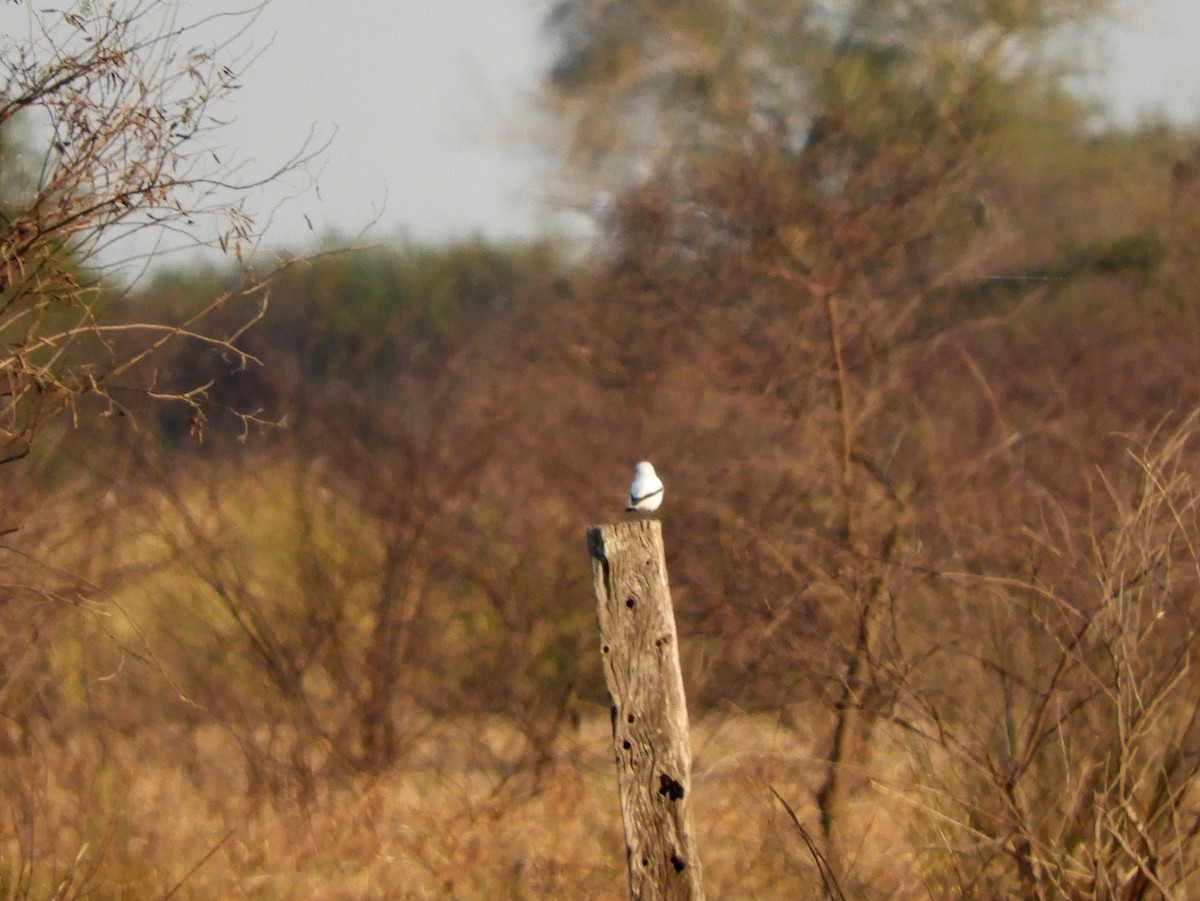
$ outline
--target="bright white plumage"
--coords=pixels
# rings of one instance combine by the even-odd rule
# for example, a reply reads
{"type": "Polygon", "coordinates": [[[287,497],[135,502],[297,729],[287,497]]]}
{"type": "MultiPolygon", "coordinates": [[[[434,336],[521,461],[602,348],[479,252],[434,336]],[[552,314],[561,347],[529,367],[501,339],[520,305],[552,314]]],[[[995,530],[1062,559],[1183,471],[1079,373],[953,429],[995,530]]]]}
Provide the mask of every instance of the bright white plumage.
{"type": "Polygon", "coordinates": [[[636,464],[627,507],[627,511],[647,513],[655,511],[659,508],[663,500],[664,486],[651,463],[643,461],[636,464]]]}

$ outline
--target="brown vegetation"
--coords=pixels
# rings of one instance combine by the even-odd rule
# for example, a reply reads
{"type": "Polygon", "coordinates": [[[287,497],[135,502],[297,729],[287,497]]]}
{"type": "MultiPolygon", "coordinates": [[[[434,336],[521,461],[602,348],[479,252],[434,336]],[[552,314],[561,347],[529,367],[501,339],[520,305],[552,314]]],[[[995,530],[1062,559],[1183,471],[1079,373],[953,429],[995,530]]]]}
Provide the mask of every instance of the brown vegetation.
{"type": "MultiPolygon", "coordinates": [[[[810,840],[847,898],[1186,898],[1197,891],[1200,690],[1190,665],[1200,634],[1197,282],[1193,137],[1167,126],[1096,132],[1078,104],[996,44],[978,58],[927,57],[945,67],[936,83],[870,43],[879,23],[864,22],[862,44],[830,42],[806,141],[750,103],[753,56],[680,58],[734,69],[670,82],[694,122],[664,117],[655,133],[682,149],[632,177],[614,149],[608,239],[591,260],[568,266],[546,246],[383,250],[315,259],[275,277],[269,314],[250,332],[236,301],[209,311],[218,342],[173,345],[123,371],[129,387],[180,398],[203,384],[204,443],[188,439],[196,406],[128,407],[135,420],[40,421],[33,454],[2,466],[0,719],[0,893],[7,897],[621,897],[626,881],[584,542],[585,526],[617,516],[633,460],[652,458],[669,486],[662,515],[694,735],[695,817],[711,897],[805,897],[821,890],[810,840]]],[[[602,44],[617,62],[556,68],[557,86],[592,128],[630,112],[612,92],[639,81],[587,82],[639,59],[636,47],[602,44]]],[[[186,314],[228,294],[226,275],[163,278],[113,309],[186,314]]],[[[711,21],[670,3],[635,34],[677,47],[712,39],[711,21]]]]}

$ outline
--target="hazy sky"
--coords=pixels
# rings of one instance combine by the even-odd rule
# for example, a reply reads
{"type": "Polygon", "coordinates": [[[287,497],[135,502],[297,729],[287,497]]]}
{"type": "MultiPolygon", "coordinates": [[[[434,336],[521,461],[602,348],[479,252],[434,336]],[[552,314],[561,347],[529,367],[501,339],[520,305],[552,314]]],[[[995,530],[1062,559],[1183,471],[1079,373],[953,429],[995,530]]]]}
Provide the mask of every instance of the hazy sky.
{"type": "MultiPolygon", "coordinates": [[[[386,198],[382,218],[372,233],[384,239],[401,231],[421,240],[480,231],[491,238],[519,235],[537,228],[541,180],[534,156],[504,149],[502,139],[513,127],[548,55],[539,22],[547,3],[529,0],[373,0],[341,5],[335,15],[325,0],[273,0],[260,26],[276,39],[251,72],[238,103],[237,140],[262,160],[283,155],[314,123],[322,133],[338,128],[320,184],[322,199],[310,198],[281,210],[276,222],[280,236],[297,235],[299,213],[307,213],[312,221],[350,232],[370,220],[386,198]]],[[[1200,119],[1200,0],[1125,0],[1118,25],[1106,32],[1106,46],[1097,50],[1096,63],[1106,70],[1097,88],[1112,97],[1119,115],[1133,117],[1139,108],[1161,107],[1180,117],[1200,119]]]]}
{"type": "Polygon", "coordinates": [[[319,196],[305,196],[278,209],[272,230],[285,240],[307,232],[306,214],[321,233],[331,228],[351,236],[379,217],[370,234],[381,241],[402,233],[417,239],[436,239],[479,232],[493,239],[532,233],[538,226],[539,169],[534,154],[517,146],[520,114],[536,86],[537,74],[547,57],[536,0],[366,0],[333,6],[325,0],[272,0],[254,30],[273,41],[253,65],[236,100],[238,119],[228,131],[231,143],[264,165],[286,157],[314,127],[318,138],[333,136],[319,179],[319,196]]]}
{"type": "MultiPolygon", "coordinates": [[[[307,238],[335,231],[350,237],[378,218],[367,238],[385,242],[401,235],[428,241],[478,232],[495,239],[535,232],[544,182],[535,155],[505,146],[505,138],[519,134],[521,114],[548,54],[539,25],[546,0],[366,0],[334,5],[324,0],[270,0],[250,35],[262,50],[227,112],[234,118],[223,139],[262,172],[290,157],[313,128],[318,140],[332,136],[316,194],[305,194],[276,207],[268,243],[296,247],[307,238]]],[[[1105,69],[1096,89],[1112,96],[1116,112],[1126,118],[1149,106],[1185,119],[1200,120],[1200,0],[1125,0],[1120,24],[1109,30],[1093,61],[1105,69]]],[[[255,203],[261,215],[277,204],[264,196],[255,203]]],[[[207,0],[183,0],[184,7],[207,9],[207,0]]],[[[5,4],[0,28],[15,8],[5,4]]]]}
{"type": "Polygon", "coordinates": [[[1161,109],[1186,122],[1200,122],[1200,0],[1124,0],[1116,24],[1105,32],[1105,49],[1110,64],[1102,82],[1120,114],[1127,118],[1134,117],[1139,109],[1161,109]]]}

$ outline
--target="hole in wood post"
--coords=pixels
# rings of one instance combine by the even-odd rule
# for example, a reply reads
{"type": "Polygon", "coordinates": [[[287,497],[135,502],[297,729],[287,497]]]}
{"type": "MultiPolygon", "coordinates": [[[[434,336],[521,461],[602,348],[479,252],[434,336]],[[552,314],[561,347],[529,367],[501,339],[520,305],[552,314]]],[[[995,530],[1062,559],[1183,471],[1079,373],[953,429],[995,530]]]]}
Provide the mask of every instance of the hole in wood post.
{"type": "Polygon", "coordinates": [[[603,645],[602,648],[602,653],[607,654],[611,651],[608,645],[603,645]]]}
{"type": "Polygon", "coordinates": [[[636,720],[635,715],[631,713],[627,715],[626,719],[629,724],[633,724],[636,720]]]}
{"type": "Polygon", "coordinates": [[[682,784],[663,772],[660,776],[660,781],[659,794],[667,797],[673,801],[681,800],[684,796],[685,790],[682,784]]]}
{"type": "Polygon", "coordinates": [[[644,856],[641,860],[641,865],[645,868],[649,866],[649,859],[645,857],[644,856]]]}
{"type": "Polygon", "coordinates": [[[631,597],[626,600],[626,606],[631,609],[635,606],[636,602],[635,598],[631,597]]]}
{"type": "Polygon", "coordinates": [[[686,867],[686,863],[676,855],[673,853],[670,859],[674,868],[677,873],[682,872],[686,867]]]}
{"type": "Polygon", "coordinates": [[[623,742],[623,748],[626,750],[630,750],[632,746],[630,742],[631,741],[625,740],[623,742]]]}

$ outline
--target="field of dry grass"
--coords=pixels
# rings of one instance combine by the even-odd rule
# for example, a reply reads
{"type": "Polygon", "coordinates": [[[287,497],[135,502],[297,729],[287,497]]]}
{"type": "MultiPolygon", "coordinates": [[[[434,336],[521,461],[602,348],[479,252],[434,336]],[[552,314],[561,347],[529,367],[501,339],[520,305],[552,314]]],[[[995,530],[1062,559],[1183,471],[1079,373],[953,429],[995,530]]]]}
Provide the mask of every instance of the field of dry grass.
{"type": "MultiPolygon", "coordinates": [[[[618,898],[627,897],[624,845],[603,697],[571,697],[570,712],[535,704],[525,711],[438,714],[401,702],[390,712],[401,741],[392,765],[372,772],[345,763],[337,716],[352,721],[354,704],[320,668],[307,672],[301,701],[264,682],[238,615],[273,624],[279,644],[295,639],[285,620],[304,614],[293,543],[301,533],[291,473],[261,466],[240,480],[240,497],[208,489],[232,477],[218,464],[210,481],[186,478],[182,496],[124,473],[119,479],[70,479],[42,488],[55,502],[26,519],[28,532],[89,580],[76,579],[32,563],[8,576],[44,586],[11,614],[38,623],[22,653],[19,629],[8,635],[7,698],[17,712],[0,731],[0,898],[25,898],[618,898]],[[86,511],[111,511],[114,487],[124,508],[100,529],[86,511]]],[[[816,778],[816,725],[798,727],[796,717],[731,713],[700,716],[695,729],[696,816],[707,884],[716,897],[765,898],[793,895],[813,888],[815,868],[772,788],[807,815],[816,778]]],[[[309,484],[299,491],[327,503],[310,523],[313,553],[343,553],[352,535],[361,539],[341,575],[348,621],[340,639],[348,655],[361,650],[366,598],[359,571],[382,554],[366,524],[309,484]]],[[[587,595],[582,595],[581,671],[601,671],[587,595]]],[[[469,636],[438,618],[432,624],[445,653],[470,657],[469,636]]],[[[433,691],[430,673],[414,673],[413,690],[433,691]]],[[[501,694],[494,684],[482,704],[501,694]]]]}
{"type": "MultiPolygon", "coordinates": [[[[324,782],[305,799],[255,796],[235,737],[218,725],[181,731],[147,730],[99,743],[83,735],[6,765],[5,832],[0,851],[4,897],[159,898],[263,899],[627,897],[622,838],[606,716],[597,712],[566,731],[536,766],[521,766],[525,741],[517,723],[497,718],[427,722],[400,765],[379,777],[324,782]],[[16,782],[38,788],[32,793],[16,790],[16,782]]],[[[706,718],[695,729],[695,808],[706,886],[714,898],[771,898],[803,896],[815,890],[813,861],[770,789],[775,788],[803,814],[814,772],[811,742],[769,717],[732,715],[706,718]]],[[[886,845],[900,846],[905,819],[894,799],[862,813],[871,828],[863,843],[863,876],[904,896],[916,889],[911,859],[880,853],[886,845]]]]}

